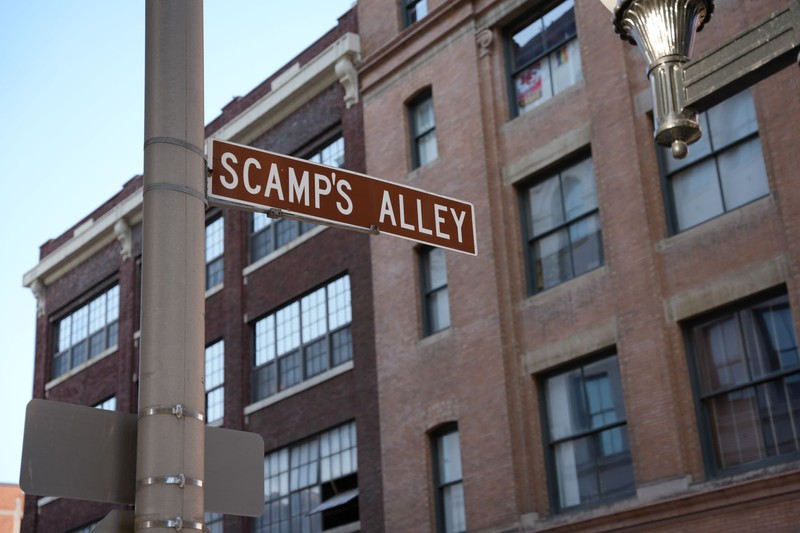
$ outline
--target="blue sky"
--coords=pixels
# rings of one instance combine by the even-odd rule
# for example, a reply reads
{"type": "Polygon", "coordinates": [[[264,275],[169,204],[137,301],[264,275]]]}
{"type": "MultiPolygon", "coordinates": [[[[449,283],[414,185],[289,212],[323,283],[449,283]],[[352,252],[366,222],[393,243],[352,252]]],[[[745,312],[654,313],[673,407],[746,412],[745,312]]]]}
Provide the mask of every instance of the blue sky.
{"type": "MultiPolygon", "coordinates": [[[[0,230],[0,293],[4,299],[0,311],[0,333],[4,341],[0,359],[0,483],[18,483],[25,406],[32,394],[36,307],[31,291],[22,287],[22,275],[37,264],[39,246],[50,238],[54,239],[118,191],[129,178],[142,172],[144,88],[144,0],[0,0],[4,23],[0,38],[0,155],[3,162],[0,178],[5,223],[0,230]]],[[[210,122],[231,99],[246,93],[331,28],[355,0],[205,0],[205,122],[210,122]]]]}

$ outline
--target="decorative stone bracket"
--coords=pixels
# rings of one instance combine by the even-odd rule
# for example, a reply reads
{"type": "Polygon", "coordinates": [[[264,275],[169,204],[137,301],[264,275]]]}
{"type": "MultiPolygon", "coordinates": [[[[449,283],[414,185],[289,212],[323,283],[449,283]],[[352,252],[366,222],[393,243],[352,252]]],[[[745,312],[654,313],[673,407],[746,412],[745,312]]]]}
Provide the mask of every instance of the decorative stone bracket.
{"type": "Polygon", "coordinates": [[[345,91],[344,100],[348,109],[359,101],[358,76],[353,60],[358,61],[358,57],[354,57],[351,55],[346,55],[337,61],[335,65],[335,71],[337,76],[345,91]]]}
{"type": "Polygon", "coordinates": [[[36,278],[30,286],[30,288],[34,295],[37,301],[37,316],[42,316],[45,314],[46,296],[46,288],[42,282],[36,278]]]}
{"type": "Polygon", "coordinates": [[[123,217],[114,224],[114,232],[121,247],[120,253],[124,261],[132,258],[132,234],[131,227],[123,217]]]}

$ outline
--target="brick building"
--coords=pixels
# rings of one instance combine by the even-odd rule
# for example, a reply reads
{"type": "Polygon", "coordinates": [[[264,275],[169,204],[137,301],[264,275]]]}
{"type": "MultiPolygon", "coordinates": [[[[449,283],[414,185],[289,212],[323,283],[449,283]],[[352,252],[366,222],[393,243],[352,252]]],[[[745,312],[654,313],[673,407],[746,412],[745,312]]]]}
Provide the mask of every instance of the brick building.
{"type": "MultiPolygon", "coordinates": [[[[234,211],[209,211],[207,231],[207,371],[224,353],[224,372],[207,377],[209,420],[221,413],[223,426],[260,432],[266,439],[267,515],[254,522],[226,516],[225,531],[261,531],[291,515],[318,528],[393,532],[642,531],[792,531],[800,521],[800,362],[797,346],[800,298],[800,195],[791,183],[800,165],[796,124],[800,122],[800,72],[788,68],[702,115],[704,138],[679,162],[653,144],[652,102],[639,51],[613,34],[608,13],[597,0],[360,0],[333,31],[210,123],[206,134],[302,157],[330,157],[341,132],[347,168],[472,202],[477,210],[477,258],[394,239],[273,221],[234,211]],[[332,312],[321,338],[277,325],[315,314],[315,301],[339,302],[349,286],[351,314],[332,312]],[[340,477],[323,476],[317,456],[336,440],[340,477]],[[319,363],[320,338],[331,358],[319,363]]],[[[117,410],[136,410],[137,257],[140,252],[141,179],[133,179],[119,194],[61,237],[42,246],[42,260],[26,279],[40,298],[34,396],[94,405],[115,396],[117,410]],[[63,325],[87,308],[89,324],[97,298],[119,314],[88,327],[86,361],[73,368],[64,362],[63,325]]],[[[785,0],[719,2],[712,21],[697,38],[694,55],[711,48],[786,4],[785,0]]],[[[70,531],[102,516],[97,505],[27,499],[25,531],[70,531]]]]}
{"type": "MultiPolygon", "coordinates": [[[[800,386],[796,332],[800,323],[797,224],[797,127],[800,116],[800,72],[793,66],[703,115],[704,138],[684,161],[669,160],[653,143],[650,94],[640,53],[613,33],[609,14],[597,0],[407,1],[399,14],[384,0],[358,0],[363,62],[359,69],[369,173],[475,203],[479,254],[476,258],[380,239],[372,241],[384,497],[385,531],[716,531],[792,531],[800,521],[800,386]]],[[[718,44],[785,5],[786,1],[719,1],[713,18],[696,40],[695,55],[718,44]]]]}
{"type": "Polygon", "coordinates": [[[0,484],[0,532],[7,533],[19,533],[21,530],[21,522],[23,515],[23,505],[24,495],[18,485],[0,484]]]}

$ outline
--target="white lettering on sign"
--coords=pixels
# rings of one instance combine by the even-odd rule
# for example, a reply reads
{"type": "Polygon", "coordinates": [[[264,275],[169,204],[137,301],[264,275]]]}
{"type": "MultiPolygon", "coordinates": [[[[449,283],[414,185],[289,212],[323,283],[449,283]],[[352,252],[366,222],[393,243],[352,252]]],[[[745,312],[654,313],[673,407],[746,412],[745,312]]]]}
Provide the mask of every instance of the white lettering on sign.
{"type": "Polygon", "coordinates": [[[210,166],[207,194],[212,205],[243,208],[258,211],[267,211],[273,216],[308,221],[372,233],[382,233],[473,255],[477,254],[474,206],[469,203],[429,192],[399,183],[372,177],[342,168],[332,167],[212,138],[208,146],[210,166]]]}
{"type": "Polygon", "coordinates": [[[379,220],[379,224],[385,224],[388,220],[392,226],[399,227],[429,235],[448,240],[452,240],[451,235],[443,231],[443,225],[450,220],[446,217],[451,217],[456,226],[458,243],[463,243],[463,233],[462,228],[466,215],[466,211],[458,211],[452,207],[448,210],[447,206],[436,203],[432,204],[434,223],[434,230],[423,227],[423,203],[417,198],[416,205],[416,217],[417,225],[411,224],[406,221],[404,198],[402,194],[397,194],[396,205],[393,201],[389,191],[383,191],[379,220]],[[399,218],[395,217],[395,207],[399,213],[399,218]]]}
{"type": "MultiPolygon", "coordinates": [[[[292,167],[282,168],[276,163],[272,163],[266,173],[258,172],[263,170],[258,160],[254,158],[247,158],[242,166],[242,178],[245,189],[250,195],[259,195],[262,190],[265,198],[276,198],[283,202],[288,195],[289,202],[303,204],[309,207],[313,195],[314,207],[319,209],[322,203],[335,192],[336,196],[335,207],[342,215],[349,215],[353,210],[353,202],[349,194],[353,187],[345,178],[337,177],[334,171],[329,176],[315,171],[313,180],[309,180],[309,172],[304,170],[298,178],[298,172],[292,167]]],[[[232,190],[239,186],[239,175],[233,166],[238,164],[236,156],[230,152],[224,152],[220,160],[227,174],[223,172],[220,176],[221,182],[225,188],[232,190]]]]}

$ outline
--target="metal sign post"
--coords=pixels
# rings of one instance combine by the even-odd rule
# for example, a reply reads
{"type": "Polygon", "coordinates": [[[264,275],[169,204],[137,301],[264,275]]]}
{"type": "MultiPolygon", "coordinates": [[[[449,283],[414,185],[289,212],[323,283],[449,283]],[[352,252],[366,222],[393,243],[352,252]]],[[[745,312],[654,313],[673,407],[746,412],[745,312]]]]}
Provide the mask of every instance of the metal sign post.
{"type": "Polygon", "coordinates": [[[147,0],[146,10],[145,129],[144,160],[142,311],[138,433],[136,478],[135,529],[148,531],[202,530],[204,507],[204,415],[205,405],[204,376],[204,230],[205,208],[204,180],[206,169],[202,147],[204,140],[203,94],[203,0],[147,0]]]}

